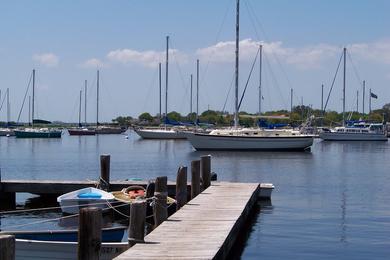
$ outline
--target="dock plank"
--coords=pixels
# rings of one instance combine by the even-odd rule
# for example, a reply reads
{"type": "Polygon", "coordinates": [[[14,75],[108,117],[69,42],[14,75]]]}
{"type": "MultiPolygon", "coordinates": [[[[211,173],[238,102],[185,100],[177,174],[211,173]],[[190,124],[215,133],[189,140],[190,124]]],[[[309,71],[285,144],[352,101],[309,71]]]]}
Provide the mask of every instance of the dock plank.
{"type": "Polygon", "coordinates": [[[225,259],[235,241],[240,229],[244,224],[252,208],[256,202],[260,191],[260,187],[258,183],[214,183],[202,193],[201,193],[145,237],[145,244],[137,244],[123,253],[115,259],[121,260],[127,259],[225,259]]]}

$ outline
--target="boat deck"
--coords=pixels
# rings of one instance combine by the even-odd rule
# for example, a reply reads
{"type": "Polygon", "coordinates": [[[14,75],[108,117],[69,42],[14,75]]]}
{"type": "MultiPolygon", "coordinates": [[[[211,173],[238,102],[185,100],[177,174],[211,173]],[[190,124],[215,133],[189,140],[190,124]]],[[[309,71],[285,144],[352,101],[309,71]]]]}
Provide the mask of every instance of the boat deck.
{"type": "Polygon", "coordinates": [[[226,259],[241,229],[244,225],[258,199],[260,192],[260,187],[258,183],[227,183],[221,182],[213,184],[170,217],[147,236],[146,235],[144,244],[137,244],[114,259],[226,259]]]}

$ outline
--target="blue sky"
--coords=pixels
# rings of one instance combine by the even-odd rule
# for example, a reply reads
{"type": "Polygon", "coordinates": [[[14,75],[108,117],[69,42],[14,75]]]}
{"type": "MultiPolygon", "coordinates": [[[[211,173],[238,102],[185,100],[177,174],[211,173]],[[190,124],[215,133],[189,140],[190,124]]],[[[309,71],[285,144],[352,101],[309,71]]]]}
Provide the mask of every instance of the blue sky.
{"type": "MultiPolygon", "coordinates": [[[[96,117],[96,68],[101,70],[101,118],[106,122],[119,115],[138,116],[143,110],[154,114],[158,113],[158,62],[164,62],[165,36],[170,35],[171,53],[170,57],[168,110],[188,114],[190,107],[189,102],[190,74],[196,74],[196,59],[200,58],[200,112],[208,108],[221,110],[227,97],[234,72],[234,46],[235,0],[208,1],[204,0],[188,1],[130,1],[119,0],[113,1],[2,1],[0,6],[0,88],[3,94],[10,87],[11,118],[16,121],[32,68],[37,69],[37,100],[36,109],[38,117],[52,120],[77,121],[79,90],[83,88],[84,80],[89,80],[87,121],[94,121],[96,117]]],[[[373,109],[390,102],[390,68],[389,1],[339,1],[299,0],[295,1],[279,0],[271,1],[241,0],[241,18],[240,93],[244,85],[260,42],[264,44],[263,95],[263,110],[288,109],[290,88],[294,89],[294,104],[299,103],[303,97],[304,104],[320,107],[320,91],[322,83],[328,91],[343,47],[347,45],[353,64],[347,59],[347,109],[356,107],[356,90],[362,92],[359,80],[366,80],[368,85],[379,98],[373,101],[373,109]]],[[[256,66],[241,110],[255,113],[258,108],[257,102],[258,71],[256,66]]],[[[341,110],[342,78],[339,74],[328,105],[329,109],[341,110]]],[[[232,90],[225,109],[233,112],[232,90]]],[[[21,121],[27,121],[27,106],[22,113],[21,121]]],[[[0,113],[0,120],[4,120],[6,114],[3,109],[0,113]]]]}

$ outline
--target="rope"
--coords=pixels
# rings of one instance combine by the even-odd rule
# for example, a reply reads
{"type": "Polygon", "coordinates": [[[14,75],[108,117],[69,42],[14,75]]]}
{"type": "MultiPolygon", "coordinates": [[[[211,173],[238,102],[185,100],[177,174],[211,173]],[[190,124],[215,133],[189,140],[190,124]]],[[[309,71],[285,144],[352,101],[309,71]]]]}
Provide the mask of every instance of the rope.
{"type": "MultiPolygon", "coordinates": [[[[34,209],[17,210],[5,211],[0,211],[0,215],[10,214],[17,213],[31,212],[38,211],[52,210],[57,209],[66,208],[79,207],[79,205],[69,205],[71,206],[66,206],[50,207],[34,209]]],[[[83,204],[83,206],[89,206],[102,205],[107,204],[104,202],[100,202],[102,203],[95,203],[83,204]]],[[[121,201],[115,201],[112,203],[118,203],[121,201]]]]}
{"type": "Polygon", "coordinates": [[[238,110],[240,110],[240,109],[244,96],[247,89],[248,84],[250,79],[255,65],[257,60],[258,55],[259,55],[260,50],[259,48],[257,52],[251,68],[248,78],[246,82],[246,84],[243,92],[238,106],[238,110]]]}
{"type": "Polygon", "coordinates": [[[341,62],[342,61],[343,53],[342,54],[340,57],[340,59],[337,67],[336,72],[333,79],[330,90],[329,91],[328,97],[327,98],[323,111],[325,111],[330,97],[330,95],[334,86],[335,81],[338,73],[341,62]]]}
{"type": "Polygon", "coordinates": [[[28,94],[28,91],[31,83],[32,77],[32,73],[31,73],[28,85],[24,96],[21,108],[18,115],[17,122],[18,123],[19,123],[20,117],[23,109],[27,94],[28,94]]]}

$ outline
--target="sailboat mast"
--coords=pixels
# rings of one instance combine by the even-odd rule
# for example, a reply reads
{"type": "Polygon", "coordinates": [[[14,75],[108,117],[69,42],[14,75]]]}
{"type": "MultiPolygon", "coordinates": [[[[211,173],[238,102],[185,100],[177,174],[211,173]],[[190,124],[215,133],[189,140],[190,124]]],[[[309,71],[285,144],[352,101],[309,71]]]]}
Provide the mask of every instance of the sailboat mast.
{"type": "Polygon", "coordinates": [[[159,64],[159,115],[160,119],[162,118],[161,115],[162,101],[161,96],[162,92],[162,88],[160,87],[162,86],[161,82],[162,84],[161,77],[162,79],[161,75],[162,77],[161,72],[161,61],[159,64]]]}
{"type": "Polygon", "coordinates": [[[31,123],[31,96],[29,96],[28,107],[29,105],[28,110],[28,124],[30,127],[31,123]]]}
{"type": "Polygon", "coordinates": [[[290,117],[291,119],[291,115],[293,111],[293,90],[291,87],[290,94],[290,117]]]}
{"type": "Polygon", "coordinates": [[[81,126],[81,108],[82,94],[82,90],[80,90],[79,101],[79,121],[78,124],[80,128],[81,126]]]}
{"type": "Polygon", "coordinates": [[[198,123],[199,115],[199,59],[197,59],[197,90],[196,107],[196,123],[198,123]]]}
{"type": "Polygon", "coordinates": [[[97,70],[97,107],[96,122],[96,126],[100,125],[99,124],[99,70],[97,70]]]}
{"type": "Polygon", "coordinates": [[[238,92],[239,72],[239,0],[237,0],[236,3],[236,39],[235,58],[235,108],[234,123],[234,127],[237,128],[239,123],[238,110],[238,92]]]}
{"type": "Polygon", "coordinates": [[[260,59],[259,60],[259,115],[261,115],[262,95],[262,47],[264,46],[260,45],[259,48],[260,59]]]}
{"type": "Polygon", "coordinates": [[[32,93],[32,115],[31,113],[32,117],[32,128],[34,125],[34,109],[35,93],[35,69],[33,69],[33,78],[32,93]]]}
{"type": "Polygon", "coordinates": [[[343,120],[343,126],[345,126],[345,96],[346,80],[346,48],[344,48],[343,51],[344,66],[343,75],[343,118],[342,116],[343,120]]]}
{"type": "Polygon", "coordinates": [[[193,76],[191,73],[190,78],[190,116],[191,116],[193,109],[192,111],[193,98],[192,93],[193,95],[193,76]]]}
{"type": "Polygon", "coordinates": [[[362,104],[363,108],[362,109],[363,117],[365,113],[365,80],[363,80],[363,91],[362,104]]]}
{"type": "Polygon", "coordinates": [[[10,110],[9,95],[9,88],[7,88],[7,127],[10,121],[10,110]]]}
{"type": "Polygon", "coordinates": [[[169,45],[169,36],[166,36],[166,81],[165,98],[165,116],[167,119],[167,113],[168,107],[167,109],[168,99],[168,61],[169,55],[168,57],[169,45]]]}
{"type": "Polygon", "coordinates": [[[84,93],[85,91],[84,96],[84,116],[85,126],[87,123],[87,80],[85,80],[84,93]]]}

